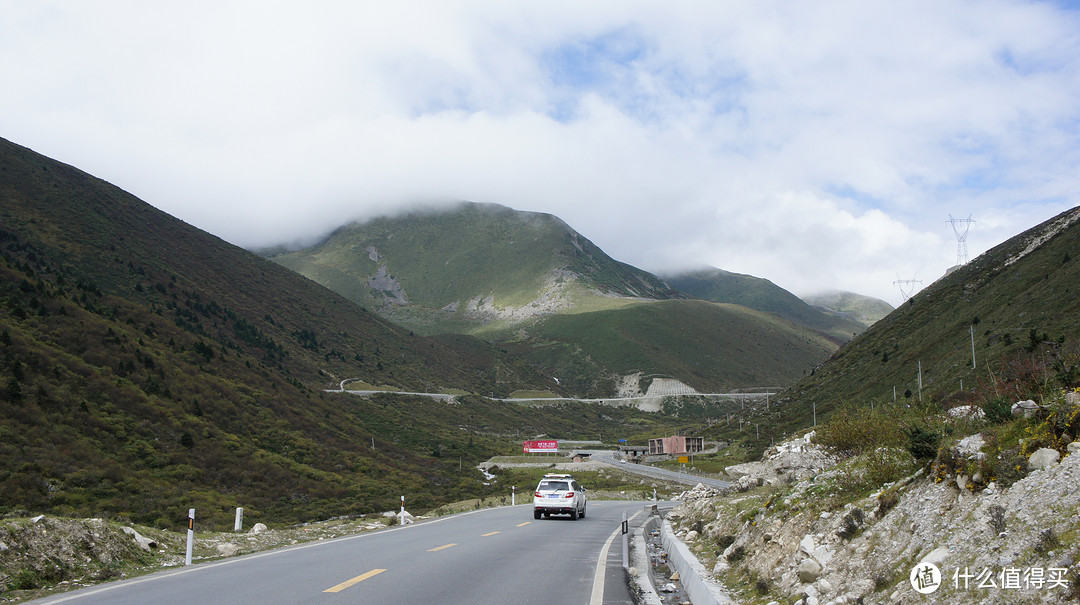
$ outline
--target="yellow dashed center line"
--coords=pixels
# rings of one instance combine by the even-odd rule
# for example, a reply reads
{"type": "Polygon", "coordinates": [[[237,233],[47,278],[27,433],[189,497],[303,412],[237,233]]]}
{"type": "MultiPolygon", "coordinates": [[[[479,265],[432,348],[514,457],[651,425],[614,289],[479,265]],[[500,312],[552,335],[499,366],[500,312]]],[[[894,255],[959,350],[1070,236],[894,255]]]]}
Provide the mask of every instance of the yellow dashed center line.
{"type": "Polygon", "coordinates": [[[518,524],[516,527],[522,527],[531,523],[531,521],[526,521],[526,522],[518,524]]]}
{"type": "Polygon", "coordinates": [[[428,552],[434,552],[446,549],[453,547],[457,545],[456,543],[452,543],[441,546],[430,549],[428,549],[428,552]]]}
{"type": "Polygon", "coordinates": [[[341,591],[367,579],[387,570],[385,569],[374,569],[370,571],[322,591],[328,593],[336,593],[341,591]]]}
{"type": "Polygon", "coordinates": [[[502,533],[499,531],[495,531],[483,534],[482,533],[482,537],[486,537],[498,534],[498,533],[502,533]]]}

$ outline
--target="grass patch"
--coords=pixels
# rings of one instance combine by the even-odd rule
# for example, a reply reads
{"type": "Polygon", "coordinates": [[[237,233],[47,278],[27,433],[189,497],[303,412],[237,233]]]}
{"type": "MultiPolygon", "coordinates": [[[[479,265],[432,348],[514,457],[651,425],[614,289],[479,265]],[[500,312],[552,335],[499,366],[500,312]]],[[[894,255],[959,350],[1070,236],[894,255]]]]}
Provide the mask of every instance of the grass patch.
{"type": "Polygon", "coordinates": [[[524,390],[516,390],[518,391],[511,392],[508,397],[510,399],[553,399],[561,397],[559,395],[550,391],[524,390]]]}

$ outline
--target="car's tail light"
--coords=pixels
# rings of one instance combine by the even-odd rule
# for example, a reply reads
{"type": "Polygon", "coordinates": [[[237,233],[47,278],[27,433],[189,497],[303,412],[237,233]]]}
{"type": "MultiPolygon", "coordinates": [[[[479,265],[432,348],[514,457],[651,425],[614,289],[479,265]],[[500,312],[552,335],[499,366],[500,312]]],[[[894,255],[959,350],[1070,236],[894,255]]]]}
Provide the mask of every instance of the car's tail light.
{"type": "Polygon", "coordinates": [[[566,498],[570,498],[574,497],[575,493],[573,491],[569,491],[568,493],[567,491],[564,497],[566,498]]]}
{"type": "Polygon", "coordinates": [[[542,495],[540,491],[536,491],[535,493],[534,491],[534,497],[542,497],[542,495]]]}

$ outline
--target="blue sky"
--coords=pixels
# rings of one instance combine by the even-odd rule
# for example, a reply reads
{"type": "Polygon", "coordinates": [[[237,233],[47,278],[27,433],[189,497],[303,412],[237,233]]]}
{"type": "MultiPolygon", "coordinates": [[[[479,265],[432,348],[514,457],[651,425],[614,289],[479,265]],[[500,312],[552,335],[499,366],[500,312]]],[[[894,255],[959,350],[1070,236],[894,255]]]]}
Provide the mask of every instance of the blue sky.
{"type": "Polygon", "coordinates": [[[524,3],[473,1],[362,3],[331,0],[295,3],[0,0],[0,136],[100,176],[187,222],[245,247],[311,240],[350,220],[464,199],[556,214],[617,259],[657,273],[707,265],[767,278],[799,295],[836,287],[901,302],[896,277],[933,281],[956,261],[956,242],[948,216],[974,218],[967,240],[970,257],[1080,202],[1080,12],[1073,3],[1001,1],[654,2],[619,1],[524,3]]]}

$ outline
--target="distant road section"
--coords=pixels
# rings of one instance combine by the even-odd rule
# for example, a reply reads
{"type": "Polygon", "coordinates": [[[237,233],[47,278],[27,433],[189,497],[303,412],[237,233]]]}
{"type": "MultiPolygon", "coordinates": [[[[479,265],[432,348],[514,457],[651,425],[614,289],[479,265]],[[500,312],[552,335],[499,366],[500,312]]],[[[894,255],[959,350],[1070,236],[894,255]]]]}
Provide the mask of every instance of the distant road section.
{"type": "Polygon", "coordinates": [[[730,486],[730,482],[722,480],[682,473],[635,463],[621,462],[615,456],[615,452],[608,450],[583,450],[590,454],[590,460],[608,464],[626,472],[652,478],[678,482],[691,486],[695,486],[699,483],[714,488],[725,488],[730,486]]]}
{"type": "MultiPolygon", "coordinates": [[[[766,399],[780,391],[782,387],[748,387],[742,391],[723,393],[699,393],[677,381],[673,380],[666,382],[658,379],[646,394],[627,397],[584,398],[556,397],[510,398],[484,397],[489,400],[504,402],[553,402],[564,401],[594,403],[615,403],[624,402],[628,403],[657,400],[665,397],[684,396],[722,397],[739,400],[757,400],[766,399]]],[[[344,389],[347,383],[361,380],[355,377],[340,382],[338,389],[325,389],[325,392],[335,392],[352,394],[361,396],[382,393],[429,397],[439,399],[452,399],[461,395],[440,393],[412,392],[393,390],[354,390],[344,389]]]]}

